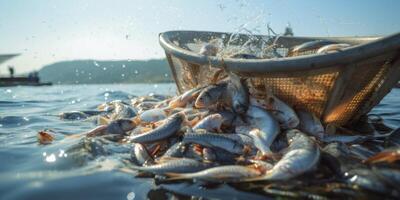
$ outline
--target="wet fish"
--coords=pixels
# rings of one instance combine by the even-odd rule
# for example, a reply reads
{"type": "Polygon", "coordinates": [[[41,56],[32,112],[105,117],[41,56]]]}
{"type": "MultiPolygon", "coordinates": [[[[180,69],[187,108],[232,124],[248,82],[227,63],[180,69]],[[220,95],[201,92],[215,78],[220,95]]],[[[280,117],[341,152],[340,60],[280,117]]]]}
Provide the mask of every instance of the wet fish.
{"type": "Polygon", "coordinates": [[[306,42],[302,44],[296,46],[289,50],[288,56],[295,56],[300,54],[304,52],[311,51],[315,50],[327,45],[333,44],[337,43],[336,42],[325,40],[316,40],[314,41],[306,42]]]}
{"type": "Polygon", "coordinates": [[[286,154],[276,163],[272,169],[266,172],[263,176],[252,179],[249,179],[249,181],[254,181],[267,180],[271,181],[286,180],[293,178],[306,172],[310,170],[315,167],[319,160],[320,154],[319,148],[316,143],[303,133],[295,129],[294,129],[287,132],[287,136],[289,141],[289,146],[286,154]]]}
{"type": "Polygon", "coordinates": [[[182,157],[184,155],[185,147],[186,149],[186,144],[182,142],[178,142],[176,143],[169,148],[162,156],[163,157],[182,157]]]}
{"type": "Polygon", "coordinates": [[[204,118],[196,124],[193,128],[193,130],[200,129],[204,129],[208,131],[213,131],[222,132],[221,130],[221,126],[223,122],[223,118],[220,114],[216,113],[218,114],[211,114],[204,118]]]}
{"type": "Polygon", "coordinates": [[[350,47],[350,45],[345,43],[340,43],[336,44],[331,44],[323,46],[322,47],[318,49],[316,53],[319,54],[323,53],[327,53],[339,51],[345,48],[350,47]]]}
{"type": "Polygon", "coordinates": [[[120,102],[118,102],[114,104],[114,108],[110,117],[111,120],[113,120],[127,118],[131,118],[136,116],[137,115],[137,111],[133,108],[128,105],[125,104],[120,102]]]}
{"type": "Polygon", "coordinates": [[[225,82],[221,82],[221,83],[210,85],[204,88],[200,93],[195,102],[195,107],[198,108],[204,108],[217,104],[217,103],[226,102],[226,95],[227,83],[225,82]]]}
{"type": "Polygon", "coordinates": [[[219,134],[207,132],[204,130],[198,130],[195,132],[186,132],[182,141],[186,143],[192,143],[199,144],[203,145],[207,147],[217,147],[225,150],[232,153],[238,154],[242,154],[244,146],[240,143],[239,142],[224,136],[222,135],[224,134],[219,134]]]}
{"type": "Polygon", "coordinates": [[[169,159],[165,159],[160,163],[148,166],[131,166],[131,168],[142,171],[149,172],[156,174],[177,173],[185,173],[196,172],[204,169],[208,167],[208,165],[193,159],[185,158],[167,158],[169,159]]]}
{"type": "Polygon", "coordinates": [[[349,148],[350,151],[353,156],[361,160],[365,160],[374,155],[375,153],[367,148],[358,144],[352,144],[354,145],[350,145],[349,148]]]}
{"type": "Polygon", "coordinates": [[[208,44],[204,44],[201,48],[199,52],[201,55],[210,56],[216,56],[218,52],[218,47],[212,44],[206,43],[208,44]]]}
{"type": "Polygon", "coordinates": [[[298,118],[299,116],[300,122],[299,129],[305,133],[307,133],[318,138],[318,139],[322,139],[324,136],[324,132],[325,134],[324,128],[321,122],[313,113],[303,110],[298,110],[297,112],[298,118]]]}
{"type": "Polygon", "coordinates": [[[138,115],[138,119],[142,122],[147,123],[157,122],[158,121],[163,120],[167,118],[167,114],[165,109],[158,108],[154,108],[154,109],[147,110],[143,112],[138,115]]]}
{"type": "Polygon", "coordinates": [[[80,120],[85,119],[89,117],[90,116],[80,111],[71,111],[69,112],[63,112],[59,114],[60,119],[65,120],[80,120]]]}
{"type": "Polygon", "coordinates": [[[262,108],[257,106],[250,106],[247,111],[247,118],[250,123],[252,128],[257,129],[248,133],[253,139],[258,149],[263,153],[271,153],[270,146],[279,133],[280,129],[278,123],[272,115],[268,112],[262,108]]]}
{"type": "Polygon", "coordinates": [[[227,86],[227,93],[230,99],[230,103],[234,111],[239,114],[243,114],[247,111],[249,104],[249,92],[247,87],[245,84],[245,80],[240,78],[240,77],[235,74],[231,72],[228,72],[229,76],[229,80],[230,80],[227,86]]]}
{"type": "Polygon", "coordinates": [[[133,147],[131,151],[131,159],[135,164],[140,166],[146,164],[153,164],[154,162],[153,158],[150,155],[144,145],[143,145],[139,143],[135,143],[134,145],[133,143],[133,147]]]}
{"type": "Polygon", "coordinates": [[[196,87],[198,88],[194,88],[185,92],[179,96],[174,98],[174,99],[169,102],[169,107],[171,108],[182,107],[186,107],[187,104],[197,98],[201,91],[204,87],[196,87]]]}
{"type": "Polygon", "coordinates": [[[152,130],[139,135],[135,135],[130,137],[129,139],[131,142],[140,143],[144,143],[153,142],[165,139],[175,134],[180,130],[185,117],[184,118],[184,114],[178,113],[171,116],[164,120],[164,123],[158,127],[152,130]]]}
{"type": "Polygon", "coordinates": [[[281,100],[272,94],[272,92],[268,92],[267,100],[266,102],[266,106],[267,110],[271,112],[273,115],[279,122],[284,129],[288,129],[295,128],[299,125],[300,121],[299,118],[296,113],[291,107],[281,100]]]}
{"type": "Polygon", "coordinates": [[[203,170],[198,172],[192,173],[167,173],[166,175],[172,177],[168,179],[171,180],[195,179],[213,182],[239,182],[246,179],[256,177],[261,175],[260,171],[254,168],[245,166],[231,165],[226,165],[224,166],[219,166],[203,170]]]}
{"type": "Polygon", "coordinates": [[[129,119],[119,119],[112,121],[108,124],[99,126],[91,130],[86,133],[85,134],[90,137],[102,135],[113,134],[125,135],[127,132],[133,130],[137,125],[135,122],[129,119]]]}

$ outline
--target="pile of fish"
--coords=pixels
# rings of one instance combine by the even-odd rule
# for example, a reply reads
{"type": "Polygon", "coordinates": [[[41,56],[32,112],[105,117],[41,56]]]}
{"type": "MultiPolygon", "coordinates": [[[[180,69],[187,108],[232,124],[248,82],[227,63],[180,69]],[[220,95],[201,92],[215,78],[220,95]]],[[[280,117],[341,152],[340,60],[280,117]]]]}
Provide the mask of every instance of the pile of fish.
{"type": "MultiPolygon", "coordinates": [[[[95,118],[99,126],[87,132],[72,137],[101,138],[130,148],[130,158],[125,161],[125,166],[119,170],[136,175],[140,172],[155,175],[165,181],[188,180],[197,180],[207,182],[219,182],[264,185],[266,181],[270,186],[263,188],[264,192],[271,193],[276,189],[285,185],[293,191],[296,187],[312,186],[319,187],[323,184],[332,184],[323,189],[335,193],[351,193],[345,188],[366,190],[394,197],[400,197],[400,172],[399,168],[400,152],[400,129],[396,130],[387,129],[370,134],[359,133],[343,128],[337,128],[335,133],[326,134],[324,126],[314,114],[304,110],[295,110],[272,94],[268,94],[267,100],[261,103],[251,98],[243,80],[234,74],[228,72],[228,77],[216,83],[191,89],[178,96],[172,97],[157,95],[138,97],[125,101],[115,100],[98,106],[98,111],[77,111],[61,113],[60,117],[65,120],[82,120],[95,118]],[[298,180],[302,180],[300,186],[298,180]]],[[[47,144],[53,139],[42,132],[37,136],[47,144]]],[[[374,120],[377,129],[382,130],[382,124],[374,120]]],[[[291,192],[277,195],[292,195],[291,192]]]]}

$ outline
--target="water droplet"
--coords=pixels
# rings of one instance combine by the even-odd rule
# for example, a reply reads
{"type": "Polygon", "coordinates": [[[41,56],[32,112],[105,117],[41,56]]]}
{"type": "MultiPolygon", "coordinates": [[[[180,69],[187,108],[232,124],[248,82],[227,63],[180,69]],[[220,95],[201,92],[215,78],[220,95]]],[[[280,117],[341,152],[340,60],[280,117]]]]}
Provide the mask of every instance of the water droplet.
{"type": "Polygon", "coordinates": [[[45,157],[47,154],[48,153],[44,152],[41,154],[45,157]]]}
{"type": "Polygon", "coordinates": [[[93,62],[95,66],[99,67],[100,65],[95,61],[93,62]]]}
{"type": "Polygon", "coordinates": [[[11,89],[7,89],[6,92],[7,93],[12,93],[12,90],[11,89]]]}
{"type": "Polygon", "coordinates": [[[122,68],[125,68],[127,66],[124,64],[123,63],[122,68]]]}
{"type": "Polygon", "coordinates": [[[166,77],[170,76],[166,73],[163,75],[166,77]]]}
{"type": "Polygon", "coordinates": [[[51,155],[47,156],[45,160],[47,160],[45,161],[51,163],[56,161],[56,157],[55,154],[52,153],[51,155]]]}
{"type": "Polygon", "coordinates": [[[106,97],[108,97],[110,94],[108,92],[103,95],[106,97]]]}
{"type": "Polygon", "coordinates": [[[105,67],[103,67],[104,72],[106,70],[108,69],[105,67]]]}
{"type": "Polygon", "coordinates": [[[127,196],[127,200],[134,200],[135,196],[135,193],[133,192],[129,192],[127,196]]]}
{"type": "Polygon", "coordinates": [[[122,77],[125,77],[125,74],[121,74],[122,77]]]}
{"type": "Polygon", "coordinates": [[[134,74],[138,74],[139,73],[137,69],[136,71],[135,69],[134,74]]]}
{"type": "Polygon", "coordinates": [[[75,104],[76,102],[77,101],[73,100],[72,99],[71,104],[75,104]]]}
{"type": "Polygon", "coordinates": [[[154,88],[158,88],[158,85],[156,84],[153,85],[154,88]]]}

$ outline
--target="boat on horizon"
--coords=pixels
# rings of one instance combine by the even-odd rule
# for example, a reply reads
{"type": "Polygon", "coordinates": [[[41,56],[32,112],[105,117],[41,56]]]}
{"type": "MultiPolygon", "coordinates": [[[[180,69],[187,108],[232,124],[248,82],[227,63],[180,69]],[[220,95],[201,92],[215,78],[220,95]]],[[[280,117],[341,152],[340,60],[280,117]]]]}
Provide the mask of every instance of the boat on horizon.
{"type": "MultiPolygon", "coordinates": [[[[40,79],[37,73],[38,72],[32,72],[27,76],[14,76],[14,68],[10,66],[9,65],[10,76],[8,77],[0,77],[0,87],[19,86],[45,86],[52,85],[52,83],[50,82],[40,82],[40,79]]],[[[19,55],[21,54],[3,54],[1,55],[0,56],[0,64],[10,59],[19,55]]]]}

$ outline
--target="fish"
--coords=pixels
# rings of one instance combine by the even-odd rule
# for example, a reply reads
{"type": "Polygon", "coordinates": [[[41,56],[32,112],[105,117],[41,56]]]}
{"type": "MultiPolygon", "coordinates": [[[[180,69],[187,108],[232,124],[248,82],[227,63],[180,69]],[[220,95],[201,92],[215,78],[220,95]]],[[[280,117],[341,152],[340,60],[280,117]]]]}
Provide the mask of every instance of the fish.
{"type": "Polygon", "coordinates": [[[52,143],[53,139],[54,141],[54,136],[47,131],[39,131],[37,135],[38,142],[41,144],[48,144],[52,143]]]}
{"type": "Polygon", "coordinates": [[[323,53],[327,53],[339,51],[345,48],[350,47],[350,45],[345,43],[340,43],[336,44],[331,44],[323,46],[322,47],[318,49],[316,53],[319,54],[323,53]]]}
{"type": "Polygon", "coordinates": [[[292,178],[296,177],[314,168],[317,164],[319,160],[320,156],[320,151],[318,145],[311,139],[305,134],[296,129],[292,129],[286,133],[289,141],[289,146],[286,153],[284,155],[273,167],[260,177],[246,180],[249,181],[281,181],[288,180],[292,178]]]}
{"type": "Polygon", "coordinates": [[[126,133],[127,132],[132,130],[136,128],[137,125],[135,121],[133,121],[130,119],[118,119],[110,122],[106,125],[102,125],[95,128],[85,133],[87,135],[86,136],[90,137],[102,135],[113,134],[125,135],[126,133]]]}
{"type": "Polygon", "coordinates": [[[206,108],[213,105],[218,104],[216,103],[226,102],[226,98],[227,82],[221,82],[217,84],[213,84],[206,87],[201,91],[195,102],[195,107],[198,108],[206,108]]]}
{"type": "Polygon", "coordinates": [[[311,51],[318,49],[324,46],[337,43],[337,42],[330,41],[326,40],[315,40],[313,41],[305,42],[290,49],[288,53],[288,57],[298,55],[304,52],[311,51]]]}
{"type": "Polygon", "coordinates": [[[168,180],[176,180],[193,179],[197,179],[205,181],[214,182],[240,182],[243,180],[259,176],[262,174],[259,170],[251,167],[234,165],[226,165],[224,166],[220,166],[214,167],[197,172],[193,173],[166,173],[166,175],[170,177],[168,180]]]}
{"type": "Polygon", "coordinates": [[[374,155],[370,156],[363,161],[366,163],[380,163],[384,162],[389,163],[393,163],[400,160],[400,148],[395,148],[391,149],[387,149],[374,155]]]}
{"type": "Polygon", "coordinates": [[[184,155],[185,147],[186,149],[186,144],[182,142],[178,142],[174,144],[161,156],[164,157],[182,157],[184,155]]]}
{"type": "Polygon", "coordinates": [[[230,99],[230,104],[234,111],[239,114],[245,114],[248,108],[249,104],[249,91],[245,83],[245,80],[241,78],[237,75],[229,71],[228,72],[229,76],[229,80],[230,80],[227,86],[227,93],[230,99]]]}
{"type": "Polygon", "coordinates": [[[215,162],[217,158],[217,156],[213,150],[212,148],[206,148],[208,147],[202,149],[202,151],[203,159],[208,162],[215,162]]]}
{"type": "Polygon", "coordinates": [[[295,128],[299,125],[300,121],[299,118],[296,113],[291,107],[281,100],[274,95],[273,95],[271,91],[267,92],[266,103],[266,109],[272,113],[273,115],[279,122],[284,129],[291,129],[295,128]]]}
{"type": "Polygon", "coordinates": [[[167,115],[165,109],[158,108],[154,108],[154,109],[147,110],[141,113],[137,116],[137,120],[141,121],[139,122],[150,123],[155,122],[166,119],[167,117],[167,115]]]}
{"type": "Polygon", "coordinates": [[[261,59],[261,58],[255,55],[243,53],[239,53],[241,54],[235,54],[231,56],[230,57],[230,58],[245,59],[261,59]]]}
{"type": "Polygon", "coordinates": [[[197,98],[201,91],[204,87],[204,86],[202,87],[198,87],[191,89],[176,97],[168,103],[170,108],[182,107],[186,107],[187,104],[197,98]]]}
{"type": "Polygon", "coordinates": [[[349,149],[352,155],[356,158],[361,159],[359,160],[364,160],[368,159],[368,158],[373,156],[375,153],[367,148],[358,144],[354,144],[349,146],[349,149]]]}
{"type": "Polygon", "coordinates": [[[127,105],[123,103],[119,102],[114,104],[114,110],[113,110],[111,115],[110,118],[112,120],[127,118],[131,118],[136,116],[138,112],[134,109],[128,105],[127,105]]]}
{"type": "Polygon", "coordinates": [[[215,114],[213,114],[209,115],[198,122],[193,128],[193,130],[202,129],[204,129],[208,131],[213,131],[222,132],[221,130],[221,126],[223,122],[223,116],[217,113],[215,114]]]}
{"type": "Polygon", "coordinates": [[[89,117],[90,116],[84,113],[85,112],[77,111],[72,111],[68,112],[63,112],[59,114],[60,119],[65,120],[80,120],[85,119],[89,117]]]}
{"type": "Polygon", "coordinates": [[[129,137],[129,141],[136,143],[146,143],[153,142],[165,139],[172,136],[178,132],[180,130],[185,117],[182,113],[177,113],[165,119],[163,124],[152,130],[141,134],[140,135],[136,135],[129,137]]]}
{"type": "Polygon", "coordinates": [[[199,54],[206,56],[216,56],[219,50],[218,47],[212,44],[208,43],[207,43],[205,44],[201,47],[201,48],[199,52],[199,54]]]}
{"type": "Polygon", "coordinates": [[[206,164],[193,159],[185,158],[174,158],[170,157],[172,158],[166,158],[161,162],[153,165],[147,166],[133,166],[135,165],[129,166],[132,168],[140,171],[149,172],[156,174],[177,173],[185,173],[196,172],[204,169],[208,167],[208,165],[206,164]]]}
{"type": "Polygon", "coordinates": [[[250,123],[254,131],[251,130],[248,134],[253,138],[253,140],[257,141],[257,148],[264,154],[271,153],[270,146],[274,140],[280,132],[279,124],[275,119],[269,112],[262,108],[257,106],[249,106],[247,113],[247,119],[250,123]]]}
{"type": "Polygon", "coordinates": [[[297,117],[298,115],[300,121],[299,128],[302,131],[318,138],[318,139],[322,139],[324,137],[325,133],[324,127],[323,126],[320,120],[312,113],[305,110],[297,110],[297,117]]]}
{"type": "Polygon", "coordinates": [[[137,165],[145,165],[150,164],[150,165],[154,163],[154,161],[152,157],[147,150],[144,145],[143,145],[139,143],[134,143],[131,152],[131,160],[137,165]]]}
{"type": "Polygon", "coordinates": [[[242,154],[243,152],[244,146],[240,143],[239,142],[224,136],[221,134],[214,133],[208,132],[203,129],[202,129],[190,132],[186,132],[182,141],[186,143],[192,143],[199,144],[203,145],[207,147],[217,147],[225,150],[232,153],[237,154],[242,154]]]}

